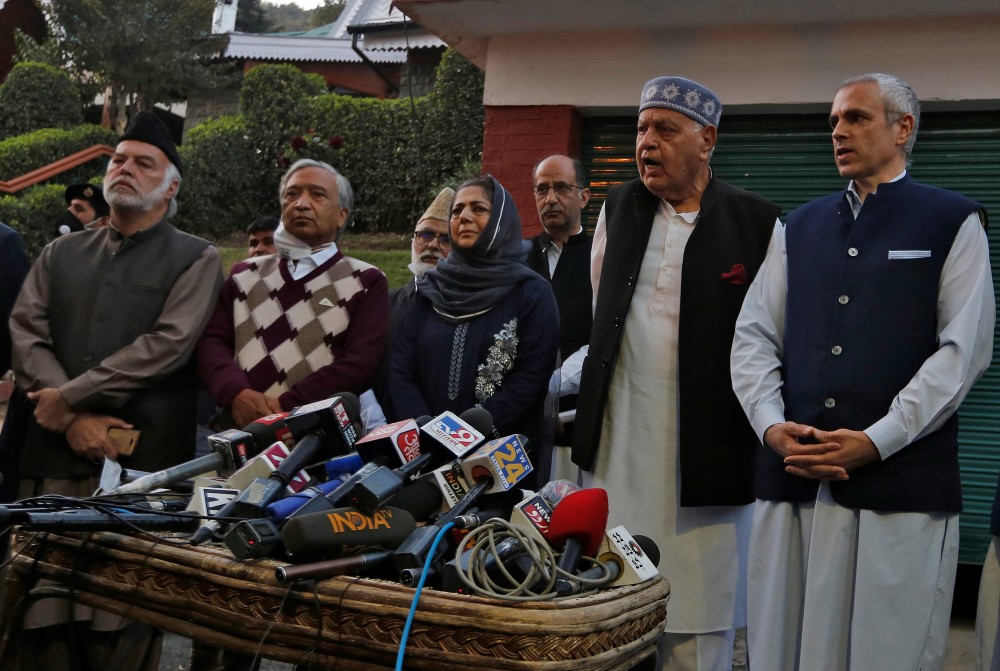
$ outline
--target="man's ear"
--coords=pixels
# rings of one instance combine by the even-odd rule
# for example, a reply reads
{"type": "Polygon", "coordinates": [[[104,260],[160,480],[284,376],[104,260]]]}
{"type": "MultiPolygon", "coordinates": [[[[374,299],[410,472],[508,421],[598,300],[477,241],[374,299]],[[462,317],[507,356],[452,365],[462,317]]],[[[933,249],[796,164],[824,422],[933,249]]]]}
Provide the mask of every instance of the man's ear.
{"type": "Polygon", "coordinates": [[[706,154],[710,153],[715,146],[717,141],[717,127],[713,126],[705,126],[701,132],[705,145],[704,150],[706,154]]]}

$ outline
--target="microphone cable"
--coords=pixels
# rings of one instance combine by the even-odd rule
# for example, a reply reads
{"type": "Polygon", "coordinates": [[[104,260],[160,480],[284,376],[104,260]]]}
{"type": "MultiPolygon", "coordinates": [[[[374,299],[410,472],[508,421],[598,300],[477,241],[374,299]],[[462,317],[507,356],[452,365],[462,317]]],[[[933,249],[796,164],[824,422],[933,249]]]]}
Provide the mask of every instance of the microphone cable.
{"type": "Polygon", "coordinates": [[[457,576],[471,591],[482,596],[517,602],[560,600],[576,597],[605,585],[611,573],[595,559],[586,557],[580,559],[604,568],[603,576],[593,579],[581,578],[558,567],[558,554],[546,542],[528,534],[509,522],[500,518],[494,518],[469,533],[456,552],[457,576]],[[515,577],[500,558],[496,545],[508,539],[515,540],[519,545],[518,555],[526,556],[530,561],[530,567],[521,580],[515,577]],[[560,596],[554,591],[557,576],[580,585],[580,590],[571,595],[560,596]],[[495,568],[508,583],[503,585],[492,577],[486,562],[493,558],[495,568]],[[461,556],[465,547],[469,548],[468,569],[461,568],[461,556]]]}
{"type": "Polygon", "coordinates": [[[417,584],[409,612],[401,636],[396,662],[395,671],[403,671],[403,663],[405,652],[405,648],[420,597],[436,553],[437,548],[441,540],[454,525],[451,521],[442,526],[435,537],[427,553],[424,566],[417,584]]]}

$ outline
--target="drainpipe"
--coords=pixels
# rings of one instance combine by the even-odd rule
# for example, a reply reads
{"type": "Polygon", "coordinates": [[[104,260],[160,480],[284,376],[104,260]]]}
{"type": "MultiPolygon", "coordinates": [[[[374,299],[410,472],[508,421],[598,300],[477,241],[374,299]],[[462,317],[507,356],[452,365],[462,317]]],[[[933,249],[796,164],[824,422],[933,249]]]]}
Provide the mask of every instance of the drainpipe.
{"type": "Polygon", "coordinates": [[[359,36],[362,33],[353,31],[350,26],[347,30],[352,34],[352,43],[351,47],[354,52],[357,53],[364,63],[378,75],[390,88],[390,93],[398,93],[399,88],[382,70],[379,66],[375,63],[362,51],[358,45],[359,36]]]}

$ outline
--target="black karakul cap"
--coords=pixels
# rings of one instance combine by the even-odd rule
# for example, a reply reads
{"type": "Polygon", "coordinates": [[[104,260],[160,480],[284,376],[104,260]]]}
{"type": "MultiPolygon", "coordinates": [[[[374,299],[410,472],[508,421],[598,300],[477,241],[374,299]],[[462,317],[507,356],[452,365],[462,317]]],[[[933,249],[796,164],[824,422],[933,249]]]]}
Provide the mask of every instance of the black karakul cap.
{"type": "Polygon", "coordinates": [[[72,200],[77,199],[88,201],[95,211],[100,216],[107,216],[110,212],[109,207],[104,197],[102,188],[88,183],[78,183],[70,185],[66,189],[64,195],[65,202],[69,204],[72,200]]]}
{"type": "Polygon", "coordinates": [[[181,160],[167,127],[154,113],[147,110],[142,110],[131,121],[119,141],[130,140],[138,141],[153,145],[160,149],[182,174],[181,160]]]}

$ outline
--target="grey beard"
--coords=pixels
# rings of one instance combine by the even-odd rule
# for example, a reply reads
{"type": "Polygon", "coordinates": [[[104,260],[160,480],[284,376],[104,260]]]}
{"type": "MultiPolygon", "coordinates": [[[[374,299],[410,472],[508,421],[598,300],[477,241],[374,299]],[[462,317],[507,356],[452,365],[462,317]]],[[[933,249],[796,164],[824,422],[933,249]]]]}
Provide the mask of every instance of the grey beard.
{"type": "Polygon", "coordinates": [[[170,186],[171,180],[168,174],[159,186],[148,194],[128,193],[109,190],[109,184],[104,185],[105,198],[109,205],[123,209],[142,211],[151,211],[164,202],[163,197],[170,186]]]}
{"type": "Polygon", "coordinates": [[[408,266],[409,269],[418,280],[422,279],[426,272],[436,267],[435,265],[425,263],[418,261],[413,261],[408,266]]]}

